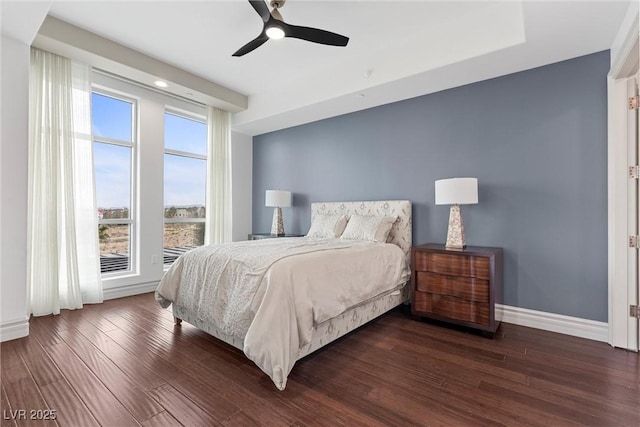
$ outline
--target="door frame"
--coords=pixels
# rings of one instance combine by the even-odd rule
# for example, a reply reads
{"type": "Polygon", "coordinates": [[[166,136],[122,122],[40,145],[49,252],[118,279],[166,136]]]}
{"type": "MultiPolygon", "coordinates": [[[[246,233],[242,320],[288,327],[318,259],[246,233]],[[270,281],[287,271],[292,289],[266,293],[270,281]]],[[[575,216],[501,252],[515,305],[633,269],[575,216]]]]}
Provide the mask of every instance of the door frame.
{"type": "Polygon", "coordinates": [[[637,251],[628,247],[629,225],[637,222],[637,206],[633,191],[637,184],[628,178],[628,167],[633,161],[629,147],[629,140],[632,130],[628,125],[629,111],[627,107],[629,77],[633,78],[638,72],[638,60],[640,56],[638,16],[637,12],[615,56],[611,61],[612,65],[607,80],[608,102],[608,306],[609,344],[634,351],[638,351],[638,320],[629,317],[629,305],[638,304],[637,278],[637,257],[630,255],[630,251],[637,251]]]}

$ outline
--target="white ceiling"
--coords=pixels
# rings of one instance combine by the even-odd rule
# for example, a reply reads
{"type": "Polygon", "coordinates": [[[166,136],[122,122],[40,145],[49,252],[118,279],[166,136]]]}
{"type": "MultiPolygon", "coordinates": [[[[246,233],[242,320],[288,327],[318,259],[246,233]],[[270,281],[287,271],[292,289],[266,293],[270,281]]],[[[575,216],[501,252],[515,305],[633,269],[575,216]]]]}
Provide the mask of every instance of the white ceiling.
{"type": "Polygon", "coordinates": [[[320,45],[294,39],[271,41],[243,57],[231,57],[233,52],[258,35],[262,28],[261,19],[246,0],[220,1],[74,1],[70,2],[53,0],[49,10],[50,15],[240,93],[248,96],[248,109],[233,115],[234,129],[254,135],[498,76],[610,48],[630,1],[466,1],[327,1],[289,0],[281,10],[285,22],[329,30],[351,37],[348,46],[344,48],[320,45]]]}

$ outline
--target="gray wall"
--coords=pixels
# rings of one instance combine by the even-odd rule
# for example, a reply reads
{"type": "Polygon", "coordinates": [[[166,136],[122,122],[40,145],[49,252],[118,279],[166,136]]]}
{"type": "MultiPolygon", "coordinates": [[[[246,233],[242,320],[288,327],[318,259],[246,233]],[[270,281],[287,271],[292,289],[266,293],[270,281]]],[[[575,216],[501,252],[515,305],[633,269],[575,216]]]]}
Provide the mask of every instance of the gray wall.
{"type": "Polygon", "coordinates": [[[407,199],[413,202],[414,244],[445,241],[449,208],[434,205],[434,181],[441,178],[471,176],[479,179],[479,204],[462,206],[467,242],[471,245],[503,247],[505,252],[504,281],[504,303],[508,305],[607,322],[607,138],[606,77],[609,67],[609,52],[605,51],[531,70],[254,137],[253,159],[253,232],[269,232],[273,209],[264,207],[265,189],[291,190],[294,194],[294,207],[283,209],[286,231],[305,234],[310,224],[310,202],[321,201],[407,199]]]}

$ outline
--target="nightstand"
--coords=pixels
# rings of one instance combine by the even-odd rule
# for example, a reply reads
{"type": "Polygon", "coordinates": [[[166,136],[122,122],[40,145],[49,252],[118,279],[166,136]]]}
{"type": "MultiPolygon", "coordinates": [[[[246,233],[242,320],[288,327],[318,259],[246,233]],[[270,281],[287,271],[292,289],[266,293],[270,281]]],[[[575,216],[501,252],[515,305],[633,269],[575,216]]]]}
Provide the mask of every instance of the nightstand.
{"type": "Polygon", "coordinates": [[[248,235],[248,240],[258,240],[271,238],[286,237],[304,237],[304,235],[298,234],[293,234],[287,233],[284,235],[273,235],[269,233],[254,233],[248,235]]]}
{"type": "Polygon", "coordinates": [[[414,316],[426,317],[474,328],[494,334],[500,323],[495,316],[495,303],[502,303],[503,249],[488,247],[468,247],[463,250],[447,250],[443,244],[426,244],[412,248],[411,304],[411,311],[414,316]]]}

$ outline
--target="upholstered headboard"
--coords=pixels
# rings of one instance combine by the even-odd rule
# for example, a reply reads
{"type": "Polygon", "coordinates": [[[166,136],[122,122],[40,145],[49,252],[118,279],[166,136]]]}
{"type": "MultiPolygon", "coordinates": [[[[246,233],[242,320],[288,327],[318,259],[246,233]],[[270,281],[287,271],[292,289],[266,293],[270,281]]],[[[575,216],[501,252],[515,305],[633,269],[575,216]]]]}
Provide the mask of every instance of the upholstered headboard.
{"type": "Polygon", "coordinates": [[[389,239],[389,243],[393,243],[399,246],[404,252],[408,259],[410,259],[411,248],[412,244],[412,205],[410,201],[404,200],[391,200],[389,201],[368,201],[346,202],[317,202],[311,204],[311,216],[312,222],[317,214],[370,215],[381,215],[390,216],[397,215],[398,219],[394,224],[390,232],[389,239]]]}

